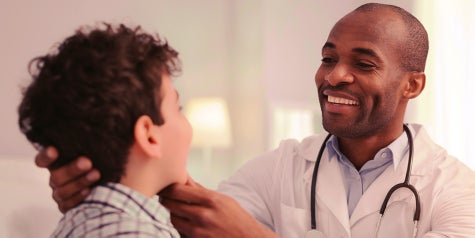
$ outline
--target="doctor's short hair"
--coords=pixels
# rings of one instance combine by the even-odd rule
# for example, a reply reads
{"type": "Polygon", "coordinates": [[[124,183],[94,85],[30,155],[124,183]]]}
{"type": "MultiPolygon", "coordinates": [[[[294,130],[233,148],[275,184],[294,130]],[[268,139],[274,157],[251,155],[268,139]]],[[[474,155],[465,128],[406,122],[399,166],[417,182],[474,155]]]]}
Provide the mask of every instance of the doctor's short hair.
{"type": "Polygon", "coordinates": [[[87,156],[102,175],[99,183],[118,182],[123,174],[129,151],[134,141],[134,126],[138,118],[143,115],[148,115],[156,125],[165,123],[159,109],[162,99],[160,92],[163,75],[174,75],[180,72],[180,62],[177,52],[158,36],[145,33],[139,26],[132,28],[122,24],[115,26],[105,23],[94,26],[82,26],[71,36],[67,38],[51,53],[35,58],[30,62],[29,69],[33,81],[23,90],[23,98],[18,108],[20,128],[30,142],[37,147],[42,148],[53,146],[57,148],[60,156],[50,167],[57,168],[74,160],[79,156],[87,156]]]}

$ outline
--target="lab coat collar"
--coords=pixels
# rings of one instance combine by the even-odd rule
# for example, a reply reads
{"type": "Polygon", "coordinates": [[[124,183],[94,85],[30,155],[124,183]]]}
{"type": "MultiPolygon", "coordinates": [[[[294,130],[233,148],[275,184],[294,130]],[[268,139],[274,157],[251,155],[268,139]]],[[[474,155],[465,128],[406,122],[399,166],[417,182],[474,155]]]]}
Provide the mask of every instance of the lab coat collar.
{"type": "MultiPolygon", "coordinates": [[[[407,124],[413,136],[415,151],[415,155],[422,149],[427,153],[431,151],[434,153],[440,153],[444,152],[444,149],[433,143],[423,126],[419,124],[407,124]],[[420,143],[424,141],[424,145],[417,145],[417,143],[420,143]],[[427,146],[421,148],[418,146],[427,146]]],[[[311,162],[315,162],[317,157],[318,151],[328,133],[322,133],[324,134],[310,136],[304,139],[300,144],[298,152],[300,156],[306,160],[311,162]]],[[[392,168],[396,171],[400,164],[406,165],[408,163],[403,161],[404,157],[392,168]]],[[[415,160],[413,163],[413,167],[416,167],[416,164],[422,160],[415,160]]]]}
{"type": "MultiPolygon", "coordinates": [[[[320,148],[325,139],[328,134],[329,133],[323,133],[325,134],[318,135],[314,135],[306,138],[301,142],[298,150],[299,156],[310,162],[315,162],[320,148]]],[[[324,153],[327,154],[327,152],[324,153]]]]}

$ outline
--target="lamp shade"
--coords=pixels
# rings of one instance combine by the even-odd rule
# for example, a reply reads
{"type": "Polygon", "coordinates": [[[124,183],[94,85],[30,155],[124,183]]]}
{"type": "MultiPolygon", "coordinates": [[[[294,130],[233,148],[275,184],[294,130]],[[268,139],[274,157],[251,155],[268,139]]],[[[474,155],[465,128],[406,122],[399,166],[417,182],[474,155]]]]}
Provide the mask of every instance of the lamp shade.
{"type": "Polygon", "coordinates": [[[228,108],[225,100],[217,97],[211,98],[193,98],[185,105],[185,114],[193,128],[193,133],[192,146],[197,147],[227,147],[231,145],[231,132],[228,108]]]}

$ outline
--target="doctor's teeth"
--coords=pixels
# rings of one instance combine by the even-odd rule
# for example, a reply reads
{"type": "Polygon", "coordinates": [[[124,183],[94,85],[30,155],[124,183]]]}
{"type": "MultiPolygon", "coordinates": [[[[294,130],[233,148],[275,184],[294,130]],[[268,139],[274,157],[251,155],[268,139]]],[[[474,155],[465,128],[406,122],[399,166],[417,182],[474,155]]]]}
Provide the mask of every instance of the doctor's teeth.
{"type": "Polygon", "coordinates": [[[358,103],[356,101],[348,99],[337,97],[332,96],[328,96],[328,101],[332,103],[338,104],[351,105],[358,105],[358,103]]]}

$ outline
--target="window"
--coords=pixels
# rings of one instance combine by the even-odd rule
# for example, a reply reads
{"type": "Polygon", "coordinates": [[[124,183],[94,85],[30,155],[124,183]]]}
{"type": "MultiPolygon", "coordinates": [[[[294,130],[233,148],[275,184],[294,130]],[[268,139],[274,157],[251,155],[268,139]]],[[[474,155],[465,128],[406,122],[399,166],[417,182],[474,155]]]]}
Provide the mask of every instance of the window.
{"type": "Polygon", "coordinates": [[[475,106],[473,105],[475,88],[475,15],[473,11],[475,7],[475,2],[470,0],[456,0],[452,1],[440,0],[424,0],[417,3],[415,14],[428,29],[430,46],[428,64],[426,70],[427,78],[426,87],[421,99],[416,100],[415,113],[418,121],[427,126],[430,133],[437,142],[447,149],[449,153],[457,157],[475,170],[475,158],[471,157],[470,149],[474,145],[471,137],[475,135],[475,106]]]}

